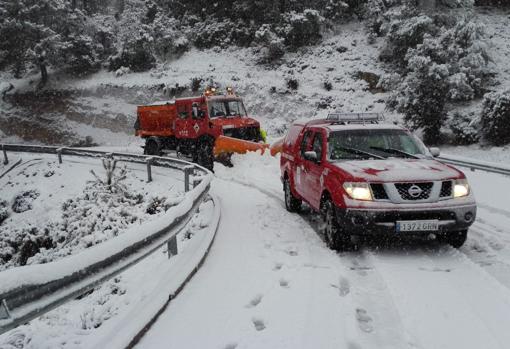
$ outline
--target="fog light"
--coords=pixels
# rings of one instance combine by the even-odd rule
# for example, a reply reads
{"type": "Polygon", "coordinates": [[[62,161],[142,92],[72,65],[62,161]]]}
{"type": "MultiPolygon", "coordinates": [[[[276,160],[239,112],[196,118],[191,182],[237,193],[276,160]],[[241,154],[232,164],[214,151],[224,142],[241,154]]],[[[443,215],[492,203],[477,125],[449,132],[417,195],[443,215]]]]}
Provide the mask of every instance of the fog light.
{"type": "Polygon", "coordinates": [[[466,222],[470,222],[472,221],[474,216],[472,212],[467,212],[465,215],[465,220],[466,222]]]}

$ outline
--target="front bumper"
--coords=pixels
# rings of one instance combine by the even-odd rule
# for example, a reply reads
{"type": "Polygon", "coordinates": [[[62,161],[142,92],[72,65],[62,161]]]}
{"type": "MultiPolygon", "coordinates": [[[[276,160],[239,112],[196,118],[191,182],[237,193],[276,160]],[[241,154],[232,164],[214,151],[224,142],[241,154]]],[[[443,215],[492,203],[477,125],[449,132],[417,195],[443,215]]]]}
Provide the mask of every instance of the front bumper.
{"type": "Polygon", "coordinates": [[[349,234],[354,235],[379,235],[383,234],[408,235],[439,233],[438,234],[466,230],[475,221],[476,215],[476,204],[465,205],[442,207],[413,209],[409,208],[401,209],[377,209],[373,208],[369,209],[364,208],[362,209],[336,208],[336,214],[339,225],[349,234]],[[438,220],[439,226],[439,231],[419,231],[410,233],[406,232],[396,233],[396,221],[409,221],[411,220],[438,220]]]}

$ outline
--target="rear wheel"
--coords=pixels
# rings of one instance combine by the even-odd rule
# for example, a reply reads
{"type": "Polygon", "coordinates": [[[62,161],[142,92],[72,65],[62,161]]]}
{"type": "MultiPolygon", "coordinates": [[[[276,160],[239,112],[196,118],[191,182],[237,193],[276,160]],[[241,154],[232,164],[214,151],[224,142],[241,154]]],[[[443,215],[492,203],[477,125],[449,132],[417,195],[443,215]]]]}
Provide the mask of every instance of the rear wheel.
{"type": "Polygon", "coordinates": [[[286,209],[290,212],[296,212],[300,211],[302,203],[302,201],[295,197],[291,191],[290,182],[288,178],[287,177],[284,181],[284,187],[285,203],[286,209]]]}
{"type": "Polygon", "coordinates": [[[161,150],[159,145],[158,142],[153,139],[150,139],[146,141],[146,144],[144,150],[144,154],[148,155],[159,156],[161,155],[161,150]]]}
{"type": "Polygon", "coordinates": [[[339,225],[336,217],[334,205],[330,199],[325,199],[321,206],[321,229],[326,240],[327,245],[332,249],[340,251],[349,250],[354,247],[351,241],[350,235],[347,235],[345,231],[339,225]]]}
{"type": "Polygon", "coordinates": [[[455,248],[460,248],[465,242],[467,238],[467,230],[463,230],[463,231],[454,232],[450,232],[443,236],[442,240],[455,248]]]}

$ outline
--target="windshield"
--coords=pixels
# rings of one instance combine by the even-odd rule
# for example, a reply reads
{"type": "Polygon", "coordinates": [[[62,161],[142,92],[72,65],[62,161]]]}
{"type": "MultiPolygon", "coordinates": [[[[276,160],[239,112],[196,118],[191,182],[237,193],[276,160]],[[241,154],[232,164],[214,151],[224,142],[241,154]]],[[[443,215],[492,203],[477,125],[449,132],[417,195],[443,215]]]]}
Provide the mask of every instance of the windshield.
{"type": "Polygon", "coordinates": [[[213,101],[209,102],[209,112],[210,118],[223,117],[231,117],[235,116],[246,117],[247,115],[246,111],[243,104],[242,100],[220,100],[218,101],[213,101]]]}
{"type": "Polygon", "coordinates": [[[355,159],[378,159],[391,157],[412,158],[420,157],[426,154],[426,149],[422,143],[415,137],[411,134],[403,130],[393,129],[370,129],[368,130],[353,130],[339,131],[331,133],[328,142],[328,155],[330,160],[355,159]]]}

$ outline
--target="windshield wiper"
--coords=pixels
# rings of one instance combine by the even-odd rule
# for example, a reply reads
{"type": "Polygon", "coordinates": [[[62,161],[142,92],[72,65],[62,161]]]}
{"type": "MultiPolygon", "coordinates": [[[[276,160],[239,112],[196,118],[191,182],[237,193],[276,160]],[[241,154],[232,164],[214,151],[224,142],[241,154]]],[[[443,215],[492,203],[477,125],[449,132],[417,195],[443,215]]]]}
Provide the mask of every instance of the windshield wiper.
{"type": "Polygon", "coordinates": [[[374,146],[372,146],[369,148],[376,150],[382,151],[390,154],[401,155],[404,157],[405,157],[417,159],[420,158],[414,155],[403,151],[398,149],[392,148],[386,148],[374,146]]]}
{"type": "Polygon", "coordinates": [[[374,154],[361,150],[353,148],[339,146],[335,146],[335,149],[337,149],[353,154],[361,155],[374,158],[380,159],[384,159],[384,157],[374,154]]]}

